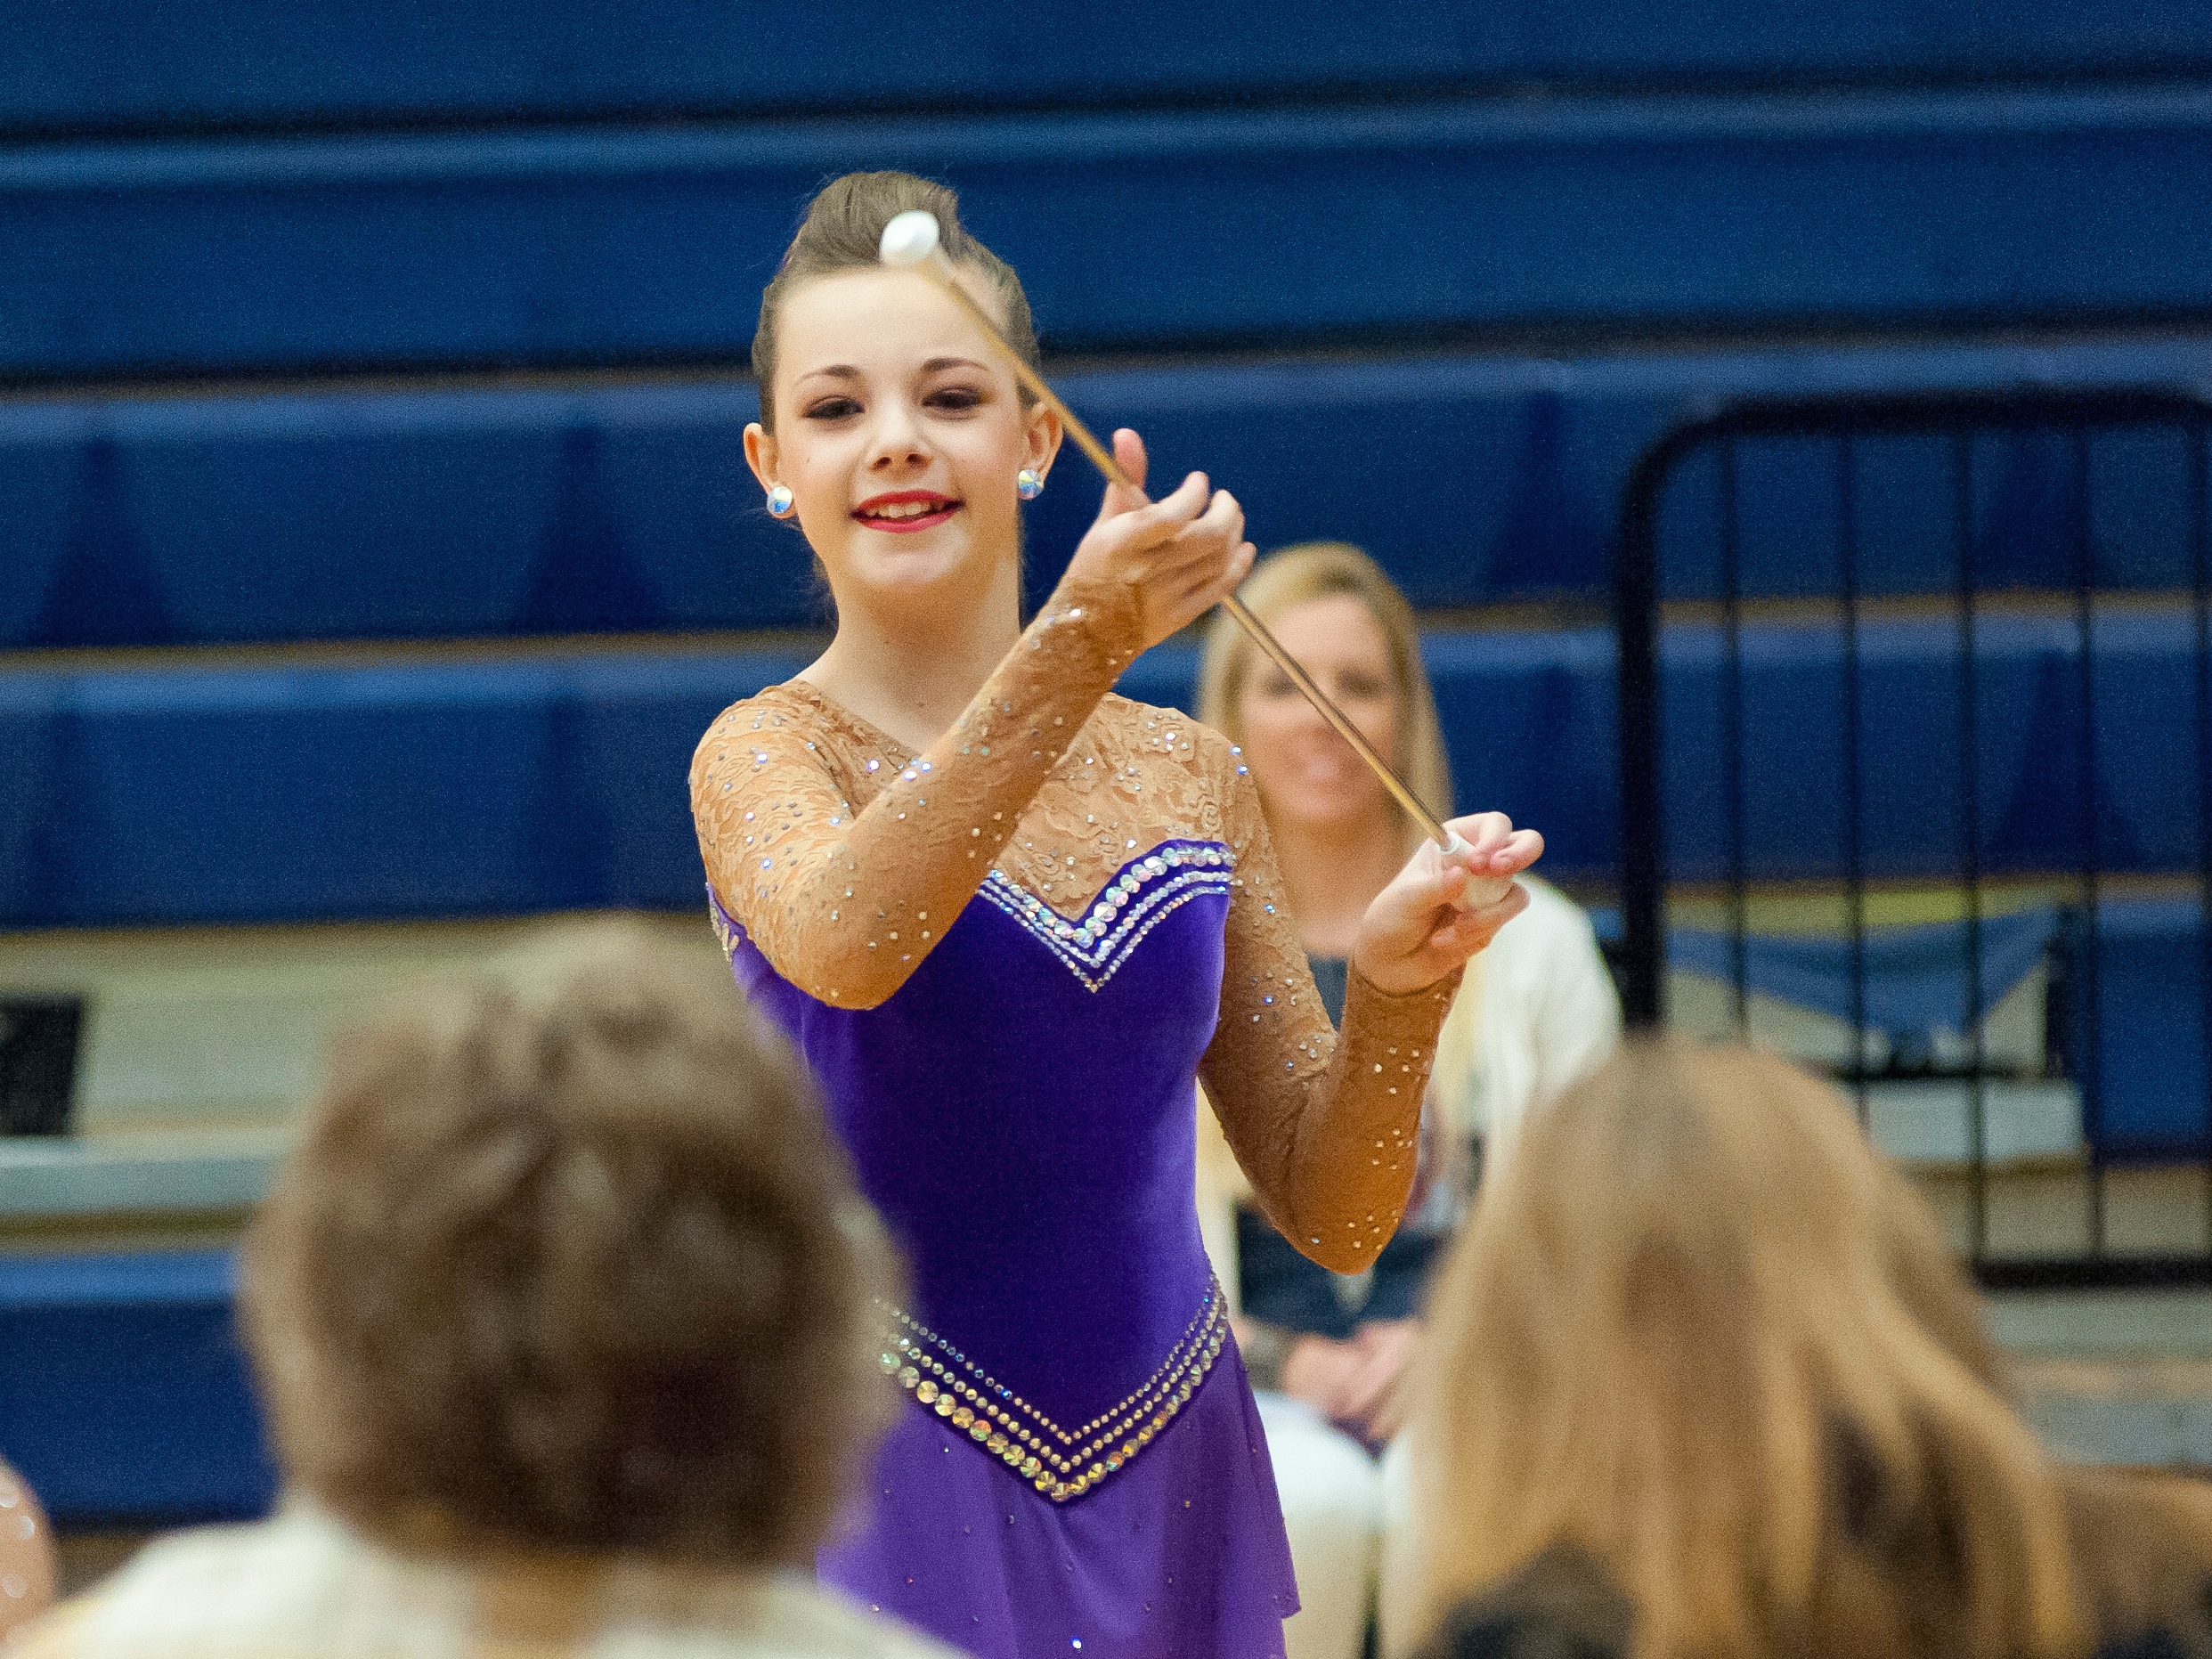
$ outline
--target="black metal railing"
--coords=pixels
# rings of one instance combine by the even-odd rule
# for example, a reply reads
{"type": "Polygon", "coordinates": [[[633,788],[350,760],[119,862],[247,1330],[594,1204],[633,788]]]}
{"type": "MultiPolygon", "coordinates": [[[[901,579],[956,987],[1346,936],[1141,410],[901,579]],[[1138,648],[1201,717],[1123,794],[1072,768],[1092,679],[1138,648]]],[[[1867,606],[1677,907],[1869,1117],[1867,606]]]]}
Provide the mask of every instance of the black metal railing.
{"type": "Polygon", "coordinates": [[[1758,1041],[1761,1017],[1787,1001],[1775,974],[1841,957],[1823,992],[1845,1047],[1825,1056],[1869,1123],[1902,1085],[1938,1078],[1964,1102],[1964,1241],[1984,1282],[2017,1285],[2212,1282],[2212,403],[2183,391],[2116,389],[1741,402],[1676,427],[1644,452],[1625,491],[1616,569],[1622,931],[1614,957],[1631,1026],[1667,1024],[1670,962],[1698,944],[1708,1012],[1758,1041]],[[1993,1216],[1992,1098],[2031,1086],[2016,1053],[2009,1078],[1991,1062],[1992,966],[2013,972],[2047,915],[2038,1101],[2078,1098],[2078,1147],[2041,1157],[2039,1179],[2081,1182],[2078,1248],[2008,1236],[1993,1216]],[[1930,983],[1958,986],[1954,1037],[1940,1058],[1881,1028],[1897,1001],[1888,961],[1944,939],[1930,983]],[[1999,922],[2009,928],[2006,964],[1988,959],[1999,922]],[[2116,1231],[2115,1191],[2143,1212],[2116,1231]],[[1676,912],[1717,924],[1669,932],[1676,912]]]}

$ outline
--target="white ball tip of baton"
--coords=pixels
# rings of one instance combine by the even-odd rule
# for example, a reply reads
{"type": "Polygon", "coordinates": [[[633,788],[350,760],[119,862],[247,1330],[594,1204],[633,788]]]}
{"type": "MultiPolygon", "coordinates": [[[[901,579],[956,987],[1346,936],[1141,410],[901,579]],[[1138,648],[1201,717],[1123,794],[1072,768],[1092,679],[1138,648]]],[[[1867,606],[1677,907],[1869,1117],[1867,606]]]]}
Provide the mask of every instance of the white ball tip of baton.
{"type": "Polygon", "coordinates": [[[939,248],[940,235],[939,224],[934,216],[926,210],[916,209],[898,214],[885,226],[880,242],[880,257],[884,265],[903,269],[918,266],[939,248]]]}
{"type": "MultiPolygon", "coordinates": [[[[1490,877],[1471,875],[1455,907],[1461,909],[1485,908],[1503,900],[1512,885],[1512,877],[1490,877]]],[[[1472,848],[1456,830],[1447,828],[1448,841],[1442,850],[1442,857],[1471,853],[1472,848]]]]}

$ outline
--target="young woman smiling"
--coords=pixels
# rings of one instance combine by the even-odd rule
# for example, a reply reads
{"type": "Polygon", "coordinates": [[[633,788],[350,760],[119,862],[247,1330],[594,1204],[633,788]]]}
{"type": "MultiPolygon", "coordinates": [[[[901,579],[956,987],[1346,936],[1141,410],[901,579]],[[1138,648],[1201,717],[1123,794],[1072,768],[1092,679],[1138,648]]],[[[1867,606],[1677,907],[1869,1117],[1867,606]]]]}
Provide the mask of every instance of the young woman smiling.
{"type": "MultiPolygon", "coordinates": [[[[726,710],[699,745],[690,785],[715,917],[739,983],[805,1053],[860,1181],[907,1253],[911,1289],[882,1315],[881,1365],[908,1395],[849,1529],[818,1557],[821,1575],[864,1601],[991,1659],[1273,1656],[1296,1599],[1265,1443],[1200,1240],[1193,1197],[1193,1085],[1201,1074],[1261,1206],[1313,1258],[1350,1272],[1372,1260],[1401,1218],[1434,1037],[1463,964],[1525,900],[1458,909],[1468,880],[1525,869],[1542,843],[1494,814],[1458,820],[1467,854],[1416,854],[1367,907],[1354,940],[1341,1033],[1322,1011],[1283,907],[1256,795],[1230,744],[1181,715],[1110,695],[1123,667],[1232,592],[1252,560],[1239,505],[1197,473],[1154,504],[1109,494],[1055,591],[1021,626],[1020,500],[1043,485],[1061,435],[963,311],[925,280],[877,264],[882,227],[912,207],[935,212],[954,264],[1025,354],[1036,353],[1028,305],[1014,273],[960,229],[951,192],[902,174],[841,178],[817,196],[764,300],[755,352],[763,415],[746,447],[772,511],[794,518],[824,567],[838,613],[834,641],[800,677],[726,710]]],[[[1122,431],[1116,452],[1143,479],[1143,445],[1122,431]]]]}

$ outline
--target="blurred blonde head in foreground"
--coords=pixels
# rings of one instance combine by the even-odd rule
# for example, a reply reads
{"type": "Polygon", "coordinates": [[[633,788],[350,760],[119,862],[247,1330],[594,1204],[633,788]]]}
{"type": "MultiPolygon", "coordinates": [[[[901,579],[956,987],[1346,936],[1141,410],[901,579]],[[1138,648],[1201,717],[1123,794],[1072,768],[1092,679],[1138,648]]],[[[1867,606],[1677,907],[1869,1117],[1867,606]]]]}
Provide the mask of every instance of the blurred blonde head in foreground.
{"type": "Polygon", "coordinates": [[[1421,1457],[1419,1628],[1431,1631],[1467,1600],[1560,1546],[1586,1552],[1633,1609],[1632,1651],[1649,1659],[1772,1655],[2032,1656],[2085,1654],[2105,1637],[2167,1618],[2202,1593],[2212,1542],[2203,1510],[2170,1491],[2057,1467],[2009,1404],[1978,1300],[1923,1201],[1869,1146],[1837,1094],[1779,1060],[1744,1050],[1640,1043],[1530,1120],[1518,1156],[1482,1199],[1433,1295],[1414,1424],[1421,1457]]]}

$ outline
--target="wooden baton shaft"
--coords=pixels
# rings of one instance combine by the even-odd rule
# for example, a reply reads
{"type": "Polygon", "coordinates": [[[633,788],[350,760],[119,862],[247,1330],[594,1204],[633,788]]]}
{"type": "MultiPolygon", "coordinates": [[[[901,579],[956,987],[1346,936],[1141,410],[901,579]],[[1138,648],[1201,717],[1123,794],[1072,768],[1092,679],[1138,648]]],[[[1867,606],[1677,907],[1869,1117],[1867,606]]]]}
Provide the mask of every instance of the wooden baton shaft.
{"type": "MultiPolygon", "coordinates": [[[[1227,613],[1356,753],[1406,812],[1440,848],[1449,851],[1456,839],[1393,770],[1338,707],[1233,592],[1220,601],[1227,613]]],[[[959,281],[951,263],[939,248],[918,265],[962,305],[1005,354],[1021,383],[1040,402],[1057,413],[1066,432],[1110,482],[1143,500],[1143,492],[1106,447],[1006,341],[997,324],[959,281]]]]}

